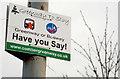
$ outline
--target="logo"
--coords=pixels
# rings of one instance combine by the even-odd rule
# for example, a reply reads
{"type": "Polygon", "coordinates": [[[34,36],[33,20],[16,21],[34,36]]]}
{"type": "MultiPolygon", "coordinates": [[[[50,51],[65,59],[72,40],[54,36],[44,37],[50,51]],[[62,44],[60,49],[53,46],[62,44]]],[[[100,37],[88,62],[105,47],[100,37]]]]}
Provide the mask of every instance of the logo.
{"type": "Polygon", "coordinates": [[[11,12],[13,12],[16,16],[17,12],[19,15],[19,11],[18,13],[17,9],[15,5],[14,6],[11,12]]]}
{"type": "Polygon", "coordinates": [[[34,20],[30,19],[25,19],[24,24],[25,29],[29,29],[33,30],[35,26],[35,24],[34,20]]]}
{"type": "Polygon", "coordinates": [[[46,26],[47,31],[52,34],[55,34],[57,31],[58,26],[57,28],[56,25],[52,23],[48,23],[46,26]]]}

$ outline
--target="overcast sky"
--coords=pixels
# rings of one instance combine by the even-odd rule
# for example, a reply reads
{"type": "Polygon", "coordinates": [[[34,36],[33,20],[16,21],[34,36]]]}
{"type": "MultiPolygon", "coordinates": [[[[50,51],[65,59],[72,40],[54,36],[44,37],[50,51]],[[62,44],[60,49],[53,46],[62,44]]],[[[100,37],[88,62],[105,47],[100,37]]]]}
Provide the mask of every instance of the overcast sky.
{"type": "MultiPolygon", "coordinates": [[[[98,35],[102,39],[104,29],[105,25],[105,19],[106,11],[106,7],[108,7],[109,15],[109,20],[108,29],[109,33],[107,34],[111,34],[114,29],[115,33],[113,37],[114,38],[113,41],[116,42],[118,41],[118,32],[117,34],[118,28],[118,10],[118,4],[117,0],[108,0],[110,1],[104,0],[81,0],[49,0],[49,12],[55,13],[63,15],[70,16],[71,18],[71,38],[73,39],[83,46],[87,48],[87,44],[89,36],[91,40],[91,38],[90,34],[84,23],[80,14],[80,10],[82,10],[88,24],[89,24],[93,31],[93,32],[97,38],[98,35]]],[[[2,77],[22,77],[22,70],[23,62],[17,58],[4,51],[5,43],[5,33],[6,25],[5,27],[6,12],[6,8],[9,3],[13,3],[25,6],[27,6],[27,0],[1,0],[0,5],[0,28],[1,26],[0,33],[0,58],[2,58],[2,62],[0,59],[0,77],[2,73],[2,77]],[[1,55],[2,53],[2,57],[1,55]]],[[[88,65],[88,62],[85,58],[75,51],[74,52],[74,48],[79,49],[80,52],[81,50],[81,49],[71,41],[71,60],[70,62],[62,60],[51,58],[47,57],[47,67],[46,76],[49,77],[60,77],[64,75],[67,75],[73,77],[78,77],[82,76],[76,71],[78,70],[82,72],[84,75],[85,71],[84,67],[88,65]],[[50,68],[48,66],[49,64],[50,68]]],[[[93,44],[93,41],[90,41],[91,45],[93,44]]]]}

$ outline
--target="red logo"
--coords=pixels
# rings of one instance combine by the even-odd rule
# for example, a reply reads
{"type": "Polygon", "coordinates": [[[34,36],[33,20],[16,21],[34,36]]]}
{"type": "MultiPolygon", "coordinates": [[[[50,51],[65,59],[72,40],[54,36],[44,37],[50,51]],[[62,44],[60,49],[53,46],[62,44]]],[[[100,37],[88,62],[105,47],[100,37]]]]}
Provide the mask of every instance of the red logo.
{"type": "Polygon", "coordinates": [[[29,29],[33,30],[35,26],[34,20],[30,19],[25,19],[24,23],[24,27],[27,29],[29,29]]]}

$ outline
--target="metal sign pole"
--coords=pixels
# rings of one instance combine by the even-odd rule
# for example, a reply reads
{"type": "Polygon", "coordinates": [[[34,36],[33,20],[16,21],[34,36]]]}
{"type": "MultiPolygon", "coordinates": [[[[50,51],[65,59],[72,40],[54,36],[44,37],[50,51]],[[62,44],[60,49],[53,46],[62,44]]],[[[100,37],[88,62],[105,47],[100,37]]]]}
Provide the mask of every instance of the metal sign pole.
{"type": "MultiPolygon", "coordinates": [[[[46,57],[38,56],[30,56],[26,58],[23,60],[23,78],[26,77],[46,77],[46,57]]],[[[28,2],[28,6],[34,8],[43,10],[48,11],[48,0],[42,0],[42,2],[37,2],[39,1],[33,2],[32,1],[32,0],[30,1],[32,2],[28,2]]]]}

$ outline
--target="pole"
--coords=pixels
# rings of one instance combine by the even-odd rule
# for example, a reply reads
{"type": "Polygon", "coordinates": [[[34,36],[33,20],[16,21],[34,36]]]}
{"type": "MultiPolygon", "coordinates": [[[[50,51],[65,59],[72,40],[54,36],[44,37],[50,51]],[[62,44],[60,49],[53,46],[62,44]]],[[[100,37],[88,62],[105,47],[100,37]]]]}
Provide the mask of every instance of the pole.
{"type": "MultiPolygon", "coordinates": [[[[28,57],[23,60],[23,78],[26,77],[46,77],[46,57],[40,56],[34,56],[32,55],[28,57]]],[[[29,1],[28,3],[28,7],[30,7],[43,10],[48,11],[48,0],[36,0],[37,1],[36,2],[31,2],[33,1],[36,1],[35,0],[31,0],[31,1],[30,3],[29,1]]]]}

